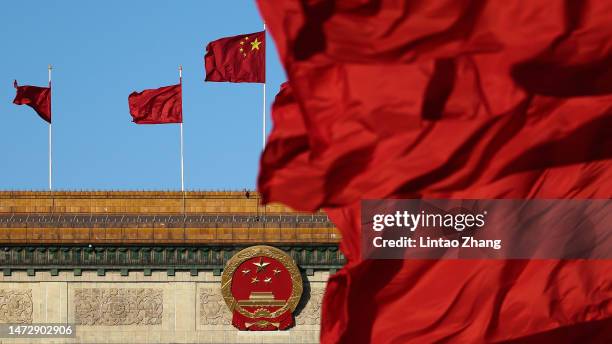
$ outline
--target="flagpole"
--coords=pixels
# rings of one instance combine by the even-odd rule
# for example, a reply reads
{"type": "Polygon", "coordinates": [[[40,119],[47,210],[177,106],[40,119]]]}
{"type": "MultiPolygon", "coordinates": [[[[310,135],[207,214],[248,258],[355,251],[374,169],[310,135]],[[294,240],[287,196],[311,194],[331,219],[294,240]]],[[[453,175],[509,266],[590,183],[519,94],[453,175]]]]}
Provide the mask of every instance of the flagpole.
{"type": "MultiPolygon", "coordinates": [[[[263,148],[261,149],[265,149],[266,139],[266,86],[265,77],[264,75],[263,92],[263,102],[262,129],[262,136],[263,148]]],[[[266,27],[265,22],[263,25],[264,35],[266,34],[266,27]]],[[[265,52],[267,47],[265,45],[268,43],[264,43],[264,60],[265,58],[265,52]]],[[[264,40],[265,42],[265,37],[264,40]]]]}
{"type": "MultiPolygon", "coordinates": [[[[181,121],[180,126],[180,153],[181,175],[181,191],[184,192],[184,158],[183,127],[183,121],[181,121]]],[[[179,82],[181,86],[181,99],[182,97],[182,66],[179,66],[179,82]]],[[[182,103],[182,98],[181,100],[181,105],[182,103]]],[[[182,113],[182,108],[181,111],[182,113]]]]}
{"type": "MultiPolygon", "coordinates": [[[[48,129],[48,152],[49,172],[48,181],[49,191],[53,190],[52,189],[52,126],[51,122],[49,122],[48,129]]],[[[52,67],[50,63],[48,66],[48,85],[51,93],[51,75],[52,67]]],[[[50,93],[50,97],[51,99],[51,95],[50,93]]],[[[51,108],[51,103],[50,106],[51,108]]]]}

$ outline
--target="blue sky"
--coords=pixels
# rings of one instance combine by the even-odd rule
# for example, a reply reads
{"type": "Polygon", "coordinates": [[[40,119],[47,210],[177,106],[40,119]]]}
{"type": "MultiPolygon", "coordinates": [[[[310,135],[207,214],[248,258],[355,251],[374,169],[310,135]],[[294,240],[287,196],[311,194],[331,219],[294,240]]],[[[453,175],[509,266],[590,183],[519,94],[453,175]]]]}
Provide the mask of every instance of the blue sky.
{"type": "MultiPolygon", "coordinates": [[[[0,41],[3,48],[0,58],[0,144],[3,152],[0,164],[0,189],[46,189],[48,169],[47,151],[48,127],[30,107],[11,104],[15,94],[12,83],[15,78],[21,84],[45,86],[47,82],[47,64],[53,64],[53,183],[56,190],[118,189],[153,190],[180,189],[179,125],[137,125],[132,123],[128,110],[127,97],[131,92],[178,83],[178,66],[183,65],[183,98],[186,189],[238,189],[255,187],[262,142],[262,84],[205,83],[203,59],[206,43],[217,38],[262,30],[263,23],[254,2],[247,0],[204,1],[200,0],[163,1],[159,0],[55,1],[26,1],[4,1],[0,3],[0,41]]],[[[266,40],[268,131],[270,128],[269,107],[285,76],[269,34],[266,40]]]]}

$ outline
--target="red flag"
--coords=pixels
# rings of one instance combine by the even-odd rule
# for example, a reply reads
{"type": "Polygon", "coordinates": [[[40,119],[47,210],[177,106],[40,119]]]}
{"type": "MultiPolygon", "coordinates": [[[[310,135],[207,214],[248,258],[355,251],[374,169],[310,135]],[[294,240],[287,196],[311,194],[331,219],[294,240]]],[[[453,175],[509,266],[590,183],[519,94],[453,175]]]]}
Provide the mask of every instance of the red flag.
{"type": "Polygon", "coordinates": [[[138,124],[153,124],[176,123],[182,123],[182,87],[180,83],[176,85],[168,86],[155,89],[150,89],[139,92],[134,92],[130,94],[128,99],[130,111],[134,122],[138,124]]]}
{"type": "Polygon", "coordinates": [[[288,83],[284,83],[274,101],[271,115],[274,127],[268,138],[265,149],[260,161],[260,173],[258,179],[258,186],[266,201],[275,200],[281,200],[287,204],[309,210],[319,204],[322,198],[321,193],[325,180],[324,171],[318,169],[309,162],[310,151],[309,138],[305,123],[292,89],[288,83]],[[310,187],[301,187],[306,184],[310,187]],[[301,180],[300,184],[295,182],[301,180]]]}
{"type": "Polygon", "coordinates": [[[205,59],[206,77],[206,81],[223,82],[238,82],[265,83],[265,31],[223,38],[211,42],[207,45],[205,59]]]}
{"type": "Polygon", "coordinates": [[[281,91],[273,109],[274,128],[262,158],[258,186],[267,202],[282,202],[298,210],[314,210],[324,206],[343,235],[341,246],[349,264],[329,280],[324,301],[321,342],[494,342],[515,340],[533,342],[601,341],[612,337],[612,261],[533,260],[516,261],[400,261],[362,261],[358,200],[369,198],[609,198],[612,193],[612,110],[612,78],[608,67],[612,58],[612,47],[606,43],[612,32],[608,18],[612,13],[611,4],[587,0],[573,5],[538,0],[516,4],[495,1],[469,2],[447,0],[421,3],[364,1],[353,3],[287,1],[282,3],[258,2],[278,49],[292,88],[281,91]]]}
{"type": "Polygon", "coordinates": [[[51,87],[25,86],[18,86],[16,79],[13,84],[16,89],[16,95],[13,101],[14,104],[21,105],[27,105],[34,109],[39,116],[48,123],[51,123],[51,87]]]}

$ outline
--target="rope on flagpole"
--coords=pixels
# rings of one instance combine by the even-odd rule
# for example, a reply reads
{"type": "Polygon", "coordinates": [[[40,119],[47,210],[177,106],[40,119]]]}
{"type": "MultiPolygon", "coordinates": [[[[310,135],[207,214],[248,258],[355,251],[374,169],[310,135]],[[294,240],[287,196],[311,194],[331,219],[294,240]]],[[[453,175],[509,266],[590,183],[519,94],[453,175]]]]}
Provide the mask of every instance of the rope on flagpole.
{"type": "MultiPolygon", "coordinates": [[[[52,125],[50,121],[48,128],[48,140],[49,138],[48,147],[49,172],[48,181],[49,191],[53,190],[52,189],[52,125]]],[[[52,67],[50,63],[48,66],[48,85],[51,93],[51,79],[52,67]]],[[[51,103],[49,104],[50,108],[51,108],[51,103]]],[[[51,99],[51,94],[49,96],[51,99]]]]}

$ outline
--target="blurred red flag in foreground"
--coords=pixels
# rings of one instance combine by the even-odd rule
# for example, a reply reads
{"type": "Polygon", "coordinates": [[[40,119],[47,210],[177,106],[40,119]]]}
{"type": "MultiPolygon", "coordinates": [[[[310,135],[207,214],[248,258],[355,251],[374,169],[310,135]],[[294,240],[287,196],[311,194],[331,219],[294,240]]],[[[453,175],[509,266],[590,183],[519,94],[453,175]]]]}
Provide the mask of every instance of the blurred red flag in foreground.
{"type": "Polygon", "coordinates": [[[359,200],[367,198],[609,198],[612,194],[612,86],[611,3],[589,1],[570,3],[544,1],[514,2],[431,1],[426,3],[363,1],[354,3],[327,1],[310,2],[293,0],[277,3],[259,0],[260,9],[275,40],[291,84],[282,88],[273,108],[274,127],[262,158],[258,186],[266,201],[282,202],[302,211],[324,207],[343,235],[342,247],[349,264],[330,279],[325,295],[321,338],[323,342],[495,342],[502,341],[543,342],[604,341],[612,337],[612,261],[513,260],[367,261],[361,259],[359,200]]]}
{"type": "Polygon", "coordinates": [[[254,33],[222,38],[209,43],[206,48],[205,62],[206,76],[206,81],[223,82],[238,82],[265,83],[265,31],[254,33]]]}
{"type": "Polygon", "coordinates": [[[133,118],[133,122],[140,124],[153,124],[176,123],[182,123],[182,91],[181,84],[177,84],[170,86],[163,87],[156,89],[150,89],[139,92],[134,92],[129,95],[128,100],[130,112],[133,118]]]}
{"type": "Polygon", "coordinates": [[[34,109],[39,116],[48,123],[51,123],[51,87],[25,86],[18,86],[16,79],[13,84],[16,89],[16,95],[13,101],[14,104],[21,105],[27,105],[34,109]]]}

